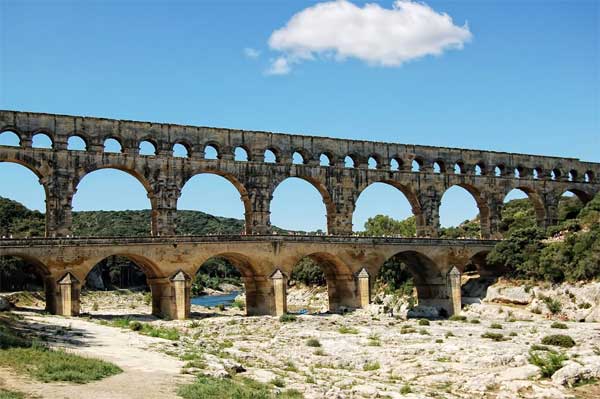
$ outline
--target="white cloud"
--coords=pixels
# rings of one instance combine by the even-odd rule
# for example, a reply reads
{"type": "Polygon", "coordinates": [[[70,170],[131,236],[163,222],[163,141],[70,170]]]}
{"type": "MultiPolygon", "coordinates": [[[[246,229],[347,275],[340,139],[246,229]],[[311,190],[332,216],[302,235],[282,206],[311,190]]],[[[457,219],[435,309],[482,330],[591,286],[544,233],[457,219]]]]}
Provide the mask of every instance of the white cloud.
{"type": "Polygon", "coordinates": [[[266,73],[270,75],[283,75],[287,74],[291,71],[290,62],[287,58],[283,57],[279,57],[272,61],[270,66],[266,73]]]}
{"type": "Polygon", "coordinates": [[[253,48],[248,47],[243,50],[245,56],[249,58],[258,58],[260,55],[260,51],[253,48]]]}
{"type": "Polygon", "coordinates": [[[365,4],[362,8],[346,0],[336,0],[317,4],[300,11],[291,18],[284,27],[274,31],[269,38],[269,45],[271,49],[279,51],[283,54],[272,62],[271,70],[286,71],[278,74],[289,73],[290,64],[312,59],[316,56],[332,56],[339,61],[349,58],[356,58],[369,64],[387,67],[399,66],[405,62],[428,55],[439,55],[448,49],[460,49],[471,39],[472,35],[467,24],[460,26],[455,25],[449,15],[437,12],[427,5],[406,0],[396,0],[391,9],[382,8],[379,4],[365,4]]]}

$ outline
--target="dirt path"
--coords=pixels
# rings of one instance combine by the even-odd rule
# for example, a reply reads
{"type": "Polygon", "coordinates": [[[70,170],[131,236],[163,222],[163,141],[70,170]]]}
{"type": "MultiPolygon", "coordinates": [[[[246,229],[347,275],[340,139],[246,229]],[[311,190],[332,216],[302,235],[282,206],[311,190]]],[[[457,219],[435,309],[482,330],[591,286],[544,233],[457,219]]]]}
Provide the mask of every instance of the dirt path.
{"type": "Polygon", "coordinates": [[[42,398],[60,399],[64,398],[117,399],[153,399],[178,398],[175,392],[179,384],[190,381],[191,377],[180,373],[183,362],[161,353],[146,349],[153,343],[161,341],[160,339],[143,336],[137,333],[100,325],[80,319],[49,316],[40,317],[28,315],[27,319],[37,324],[35,328],[43,328],[47,325],[68,327],[73,339],[77,341],[77,345],[69,344],[64,345],[68,350],[81,355],[98,358],[114,363],[123,369],[123,373],[102,380],[81,385],[65,383],[43,383],[16,375],[8,370],[0,369],[0,382],[2,386],[42,398]]]}

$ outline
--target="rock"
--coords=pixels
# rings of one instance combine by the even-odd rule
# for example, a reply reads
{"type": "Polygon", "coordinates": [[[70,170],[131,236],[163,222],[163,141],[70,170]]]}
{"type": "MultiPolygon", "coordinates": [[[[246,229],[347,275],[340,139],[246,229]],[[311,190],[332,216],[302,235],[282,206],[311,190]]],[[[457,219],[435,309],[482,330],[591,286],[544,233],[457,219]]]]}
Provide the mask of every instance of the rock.
{"type": "Polygon", "coordinates": [[[498,381],[523,380],[526,380],[530,378],[538,375],[540,371],[538,367],[531,364],[519,367],[510,368],[502,372],[497,378],[498,381]]]}
{"type": "Polygon", "coordinates": [[[11,305],[11,304],[6,298],[2,297],[0,297],[0,311],[5,311],[10,309],[11,305]]]}
{"type": "Polygon", "coordinates": [[[551,377],[553,382],[557,384],[570,386],[579,381],[600,377],[600,362],[582,365],[582,364],[572,361],[567,361],[562,368],[555,372],[551,377]]]}
{"type": "Polygon", "coordinates": [[[534,298],[533,290],[527,288],[523,286],[515,286],[493,285],[488,287],[484,301],[487,302],[504,303],[511,304],[526,305],[530,303],[534,298]]]}
{"type": "Polygon", "coordinates": [[[420,305],[408,310],[407,315],[410,318],[436,318],[440,317],[440,308],[429,306],[420,305]]]}
{"type": "Polygon", "coordinates": [[[377,397],[378,393],[378,391],[376,387],[369,385],[357,385],[352,388],[352,392],[355,394],[362,396],[362,397],[371,398],[377,397]]]}

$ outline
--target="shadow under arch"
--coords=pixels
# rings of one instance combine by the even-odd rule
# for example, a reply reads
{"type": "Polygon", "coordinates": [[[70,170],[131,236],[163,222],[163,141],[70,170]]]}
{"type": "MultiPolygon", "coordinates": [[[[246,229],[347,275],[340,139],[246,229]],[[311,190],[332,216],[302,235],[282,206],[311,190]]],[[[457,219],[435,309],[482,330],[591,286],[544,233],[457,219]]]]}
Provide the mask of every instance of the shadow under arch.
{"type": "Polygon", "coordinates": [[[474,303],[478,303],[486,296],[488,287],[496,282],[501,275],[506,271],[502,268],[488,263],[486,259],[491,250],[482,250],[472,255],[466,263],[462,265],[456,265],[457,269],[461,272],[462,278],[461,292],[462,302],[466,304],[474,303]]]}
{"type": "Polygon", "coordinates": [[[256,278],[257,274],[253,265],[248,257],[240,253],[232,252],[223,252],[212,255],[203,260],[201,264],[196,267],[191,277],[193,281],[198,273],[202,271],[206,264],[214,260],[223,259],[231,265],[240,273],[244,288],[246,307],[246,315],[253,315],[266,314],[263,308],[265,305],[260,297],[257,285],[256,278]]]}
{"type": "Polygon", "coordinates": [[[568,188],[562,192],[559,197],[561,197],[568,193],[575,195],[584,206],[586,204],[593,199],[593,194],[591,194],[585,191],[579,189],[573,188],[568,188]]]}
{"type": "Polygon", "coordinates": [[[417,251],[411,250],[405,250],[396,253],[388,258],[374,271],[380,277],[384,268],[399,273],[407,270],[412,278],[412,282],[416,290],[418,306],[428,306],[439,307],[448,311],[448,304],[446,288],[446,276],[442,275],[442,269],[431,258],[417,251]]]}
{"type": "Polygon", "coordinates": [[[415,191],[408,186],[402,184],[392,180],[378,180],[370,183],[361,190],[354,204],[353,219],[354,224],[354,214],[356,211],[356,205],[361,196],[365,193],[365,191],[377,184],[384,184],[392,187],[398,190],[407,200],[411,208],[412,213],[415,218],[416,227],[418,233],[425,225],[425,221],[421,206],[415,191]]]}
{"type": "Polygon", "coordinates": [[[45,298],[45,310],[51,312],[55,312],[56,300],[56,286],[48,267],[39,259],[28,254],[17,251],[11,251],[4,253],[4,252],[0,254],[0,267],[5,267],[5,262],[13,259],[17,261],[13,266],[25,268],[39,279],[43,287],[45,298]]]}
{"type": "MultiPolygon", "coordinates": [[[[181,194],[189,182],[195,177],[203,175],[214,175],[222,177],[234,186],[238,192],[244,208],[245,234],[252,234],[254,229],[253,220],[253,212],[249,194],[245,186],[233,174],[214,169],[204,169],[188,176],[183,182],[181,189],[181,194]]],[[[179,202],[177,207],[179,210],[179,202]]],[[[179,199],[181,199],[180,195],[179,199]]]]}
{"type": "Polygon", "coordinates": [[[277,182],[272,186],[270,194],[272,199],[274,198],[274,194],[277,189],[285,182],[289,180],[294,178],[302,180],[308,183],[312,186],[318,191],[325,206],[326,211],[327,227],[328,232],[333,231],[335,224],[335,214],[336,210],[331,196],[325,185],[318,180],[309,176],[296,175],[292,176],[289,176],[277,182]]]}
{"type": "Polygon", "coordinates": [[[303,259],[308,258],[316,264],[324,275],[327,287],[328,299],[328,312],[339,312],[346,309],[358,307],[355,301],[355,297],[354,276],[350,267],[335,255],[325,252],[312,252],[296,257],[291,273],[303,259]]]}
{"type": "MultiPolygon", "coordinates": [[[[461,183],[457,183],[447,187],[443,194],[442,193],[441,201],[443,201],[444,194],[453,187],[459,187],[465,190],[473,198],[475,202],[479,212],[480,226],[480,238],[486,239],[491,237],[491,212],[486,200],[479,189],[472,185],[468,184],[461,183]]],[[[442,203],[440,201],[440,209],[442,203]]]]}

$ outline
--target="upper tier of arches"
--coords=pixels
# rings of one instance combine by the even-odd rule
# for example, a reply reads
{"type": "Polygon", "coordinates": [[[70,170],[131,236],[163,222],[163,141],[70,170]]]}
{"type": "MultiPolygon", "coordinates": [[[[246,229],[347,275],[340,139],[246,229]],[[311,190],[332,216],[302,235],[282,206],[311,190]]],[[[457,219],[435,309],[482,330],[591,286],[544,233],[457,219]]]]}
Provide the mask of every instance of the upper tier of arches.
{"type": "Polygon", "coordinates": [[[279,165],[297,164],[318,167],[332,167],[414,173],[433,173],[445,175],[463,175],[499,177],[507,179],[571,181],[585,183],[597,183],[600,170],[600,164],[568,158],[547,157],[497,152],[362,141],[250,131],[102,119],[6,111],[0,111],[0,133],[11,130],[19,139],[19,146],[29,148],[37,141],[35,136],[42,134],[48,138],[43,147],[61,151],[69,149],[71,140],[75,136],[80,144],[72,150],[100,153],[106,151],[106,140],[117,142],[119,148],[116,152],[131,155],[201,159],[208,159],[206,152],[213,154],[216,160],[235,160],[241,162],[255,162],[279,165]]]}

